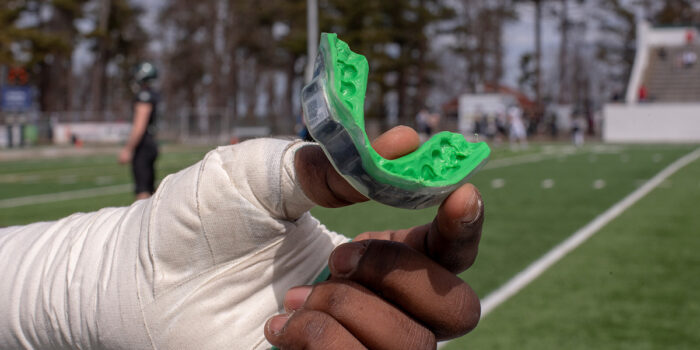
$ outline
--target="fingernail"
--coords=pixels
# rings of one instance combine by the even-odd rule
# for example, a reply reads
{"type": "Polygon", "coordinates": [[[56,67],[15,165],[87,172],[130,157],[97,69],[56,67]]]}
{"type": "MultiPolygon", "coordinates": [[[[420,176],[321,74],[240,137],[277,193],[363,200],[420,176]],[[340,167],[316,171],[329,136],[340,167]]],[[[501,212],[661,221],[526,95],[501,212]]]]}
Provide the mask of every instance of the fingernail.
{"type": "Polygon", "coordinates": [[[280,334],[283,329],[289,318],[289,316],[287,315],[276,315],[268,321],[268,329],[271,333],[276,335],[280,334]]]}
{"type": "Polygon", "coordinates": [[[463,225],[471,225],[475,223],[479,218],[481,214],[481,197],[478,192],[476,188],[472,186],[471,189],[471,195],[468,200],[465,201],[465,206],[464,210],[465,214],[460,220],[463,225]]]}
{"type": "Polygon", "coordinates": [[[346,243],[336,248],[333,252],[329,260],[329,264],[334,275],[341,277],[346,277],[352,274],[355,270],[360,260],[366,249],[366,243],[369,241],[361,241],[359,242],[346,243]]]}
{"type": "Polygon", "coordinates": [[[284,306],[286,311],[289,312],[300,309],[305,303],[312,291],[312,286],[298,286],[300,287],[295,287],[287,291],[284,301],[284,306]]]}

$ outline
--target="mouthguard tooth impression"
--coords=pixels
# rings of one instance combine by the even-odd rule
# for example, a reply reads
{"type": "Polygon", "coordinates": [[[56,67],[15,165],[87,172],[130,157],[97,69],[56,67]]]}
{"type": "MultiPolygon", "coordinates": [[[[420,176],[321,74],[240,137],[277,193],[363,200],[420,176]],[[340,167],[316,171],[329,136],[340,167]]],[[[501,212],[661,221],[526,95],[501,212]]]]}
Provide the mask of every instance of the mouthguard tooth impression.
{"type": "Polygon", "coordinates": [[[363,109],[369,68],[366,58],[351,51],[346,43],[337,38],[336,34],[322,33],[316,60],[313,79],[302,91],[302,104],[305,123],[311,135],[321,146],[335,168],[354,188],[364,195],[376,201],[395,207],[417,209],[439,204],[452,192],[467,181],[470,176],[486,163],[491,151],[486,142],[470,143],[461,134],[446,132],[436,134],[414,152],[393,160],[383,158],[371,146],[365,130],[363,109]]]}

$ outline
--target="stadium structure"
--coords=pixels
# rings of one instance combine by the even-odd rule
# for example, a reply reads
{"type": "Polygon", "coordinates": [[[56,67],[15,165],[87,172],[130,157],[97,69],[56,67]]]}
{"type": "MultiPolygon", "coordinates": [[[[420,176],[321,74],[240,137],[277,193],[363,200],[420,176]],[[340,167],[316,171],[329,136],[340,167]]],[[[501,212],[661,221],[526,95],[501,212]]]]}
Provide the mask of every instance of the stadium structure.
{"type": "Polygon", "coordinates": [[[624,103],[609,103],[604,106],[603,140],[612,143],[669,143],[700,142],[700,41],[698,29],[693,27],[654,28],[647,22],[639,22],[637,32],[637,51],[624,103]]]}

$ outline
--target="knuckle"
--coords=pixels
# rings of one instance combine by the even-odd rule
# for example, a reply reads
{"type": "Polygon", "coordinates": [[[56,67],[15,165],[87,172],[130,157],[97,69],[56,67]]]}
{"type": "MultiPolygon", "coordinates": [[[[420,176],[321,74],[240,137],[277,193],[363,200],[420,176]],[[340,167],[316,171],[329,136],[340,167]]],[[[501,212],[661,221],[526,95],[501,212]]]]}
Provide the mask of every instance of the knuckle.
{"type": "Polygon", "coordinates": [[[388,274],[395,270],[405,259],[407,252],[410,248],[399,242],[372,240],[369,244],[365,253],[361,261],[362,269],[367,275],[367,277],[375,279],[388,274]]]}
{"type": "Polygon", "coordinates": [[[477,295],[468,285],[463,283],[457,290],[459,290],[450,304],[453,305],[451,313],[445,317],[446,321],[442,330],[436,332],[439,338],[449,338],[463,335],[468,333],[476,327],[480,319],[481,309],[480,302],[477,295]]]}
{"type": "Polygon", "coordinates": [[[437,342],[435,337],[432,332],[427,331],[420,333],[416,333],[415,337],[415,341],[406,348],[409,349],[437,349],[437,342]]]}
{"type": "Polygon", "coordinates": [[[403,338],[404,342],[400,348],[405,349],[435,349],[437,346],[437,341],[435,335],[425,327],[411,320],[409,325],[402,325],[401,329],[406,329],[409,336],[403,338]]]}
{"type": "Polygon", "coordinates": [[[331,322],[331,318],[327,315],[321,312],[309,310],[299,310],[292,315],[288,322],[286,333],[290,338],[285,342],[285,346],[289,348],[304,348],[311,344],[318,342],[327,335],[331,322]]]}
{"type": "Polygon", "coordinates": [[[309,342],[317,341],[321,339],[327,331],[329,327],[330,322],[330,318],[319,312],[309,312],[307,314],[306,321],[303,326],[303,334],[309,342]]]}
{"type": "Polygon", "coordinates": [[[348,303],[348,300],[354,289],[348,283],[332,281],[328,281],[315,286],[305,306],[310,309],[325,312],[331,315],[342,315],[348,303]]]}

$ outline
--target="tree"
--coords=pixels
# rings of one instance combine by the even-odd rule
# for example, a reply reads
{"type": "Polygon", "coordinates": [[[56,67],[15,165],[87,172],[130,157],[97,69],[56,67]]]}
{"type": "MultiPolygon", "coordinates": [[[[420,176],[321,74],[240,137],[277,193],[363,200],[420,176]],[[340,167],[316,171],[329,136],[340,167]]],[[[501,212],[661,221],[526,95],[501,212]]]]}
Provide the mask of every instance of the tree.
{"type": "Polygon", "coordinates": [[[365,55],[369,62],[371,71],[368,84],[366,116],[370,118],[386,117],[389,109],[389,100],[394,99],[396,115],[401,123],[410,123],[417,112],[426,102],[431,75],[437,68],[434,59],[430,54],[431,49],[428,35],[436,25],[453,17],[455,12],[443,1],[435,0],[422,0],[418,1],[406,0],[387,2],[360,2],[348,0],[327,0],[321,2],[321,28],[326,31],[335,32],[356,51],[365,55]]]}
{"type": "Polygon", "coordinates": [[[534,57],[532,53],[526,53],[520,56],[519,63],[520,74],[518,78],[518,84],[520,89],[524,91],[534,91],[535,86],[536,82],[536,70],[534,61],[534,57]]]}
{"type": "MultiPolygon", "coordinates": [[[[543,5],[548,0],[515,0],[518,2],[529,2],[533,4],[535,11],[534,19],[535,21],[535,48],[534,52],[535,68],[535,99],[539,106],[542,102],[542,66],[541,62],[542,50],[542,33],[543,5]]],[[[566,5],[566,0],[561,0],[565,7],[566,5]]],[[[562,29],[565,30],[566,26],[562,29]]]]}
{"type": "Polygon", "coordinates": [[[517,18],[511,1],[503,0],[501,1],[478,1],[460,2],[456,9],[457,15],[457,26],[447,32],[456,33],[457,41],[451,49],[464,59],[465,73],[465,83],[470,91],[477,91],[484,85],[499,84],[504,72],[503,63],[503,28],[507,22],[517,18]]]}
{"type": "MultiPolygon", "coordinates": [[[[572,29],[580,28],[582,23],[576,23],[570,17],[570,0],[559,0],[559,7],[552,7],[552,15],[558,18],[560,34],[558,65],[558,87],[557,92],[558,102],[562,104],[570,102],[572,97],[570,89],[571,77],[569,66],[572,65],[572,58],[569,53],[572,45],[571,34],[572,29]]],[[[575,0],[574,4],[579,5],[583,4],[584,0],[575,0]]]]}
{"type": "Polygon", "coordinates": [[[125,97],[117,95],[115,89],[109,90],[110,84],[116,87],[125,86],[128,82],[130,68],[142,57],[142,51],[149,39],[139,20],[142,10],[132,4],[127,0],[100,0],[98,10],[92,15],[95,20],[95,30],[88,34],[87,38],[93,40],[92,50],[94,55],[94,61],[92,73],[90,105],[94,111],[101,111],[108,107],[108,102],[112,100],[111,107],[122,105],[125,97]],[[116,67],[120,70],[114,80],[110,81],[106,70],[109,63],[116,67]]]}
{"type": "Polygon", "coordinates": [[[7,59],[23,66],[32,73],[34,83],[39,88],[39,108],[44,111],[61,111],[71,108],[72,96],[73,89],[70,83],[72,76],[72,53],[78,37],[74,22],[83,16],[82,7],[86,0],[40,1],[30,1],[8,1],[8,6],[3,14],[4,20],[10,27],[7,32],[9,41],[19,47],[21,52],[20,58],[10,55],[7,59]],[[15,24],[21,15],[32,20],[19,27],[15,24]]]}
{"type": "Polygon", "coordinates": [[[25,29],[16,28],[15,24],[24,9],[24,1],[14,0],[2,0],[0,8],[0,64],[11,65],[17,64],[13,52],[11,48],[13,44],[20,40],[27,39],[30,33],[25,29]]]}
{"type": "Polygon", "coordinates": [[[599,61],[601,61],[608,70],[607,74],[609,82],[608,87],[616,91],[620,91],[624,95],[635,58],[636,46],[636,8],[628,6],[621,0],[601,0],[600,5],[600,9],[601,13],[598,14],[599,29],[602,34],[597,44],[597,56],[599,61]]]}
{"type": "MultiPolygon", "coordinates": [[[[5,0],[0,10],[0,59],[3,63],[21,65],[32,73],[33,82],[38,88],[40,109],[44,111],[66,111],[77,107],[80,86],[74,84],[73,59],[75,49],[79,43],[107,35],[98,28],[87,37],[76,27],[76,23],[89,21],[97,17],[85,10],[96,0],[27,0],[23,1],[5,0]],[[21,25],[17,24],[22,17],[21,25]]],[[[111,83],[120,89],[124,86],[126,66],[132,63],[137,51],[135,42],[145,43],[145,35],[136,20],[139,14],[127,0],[112,0],[108,22],[109,38],[104,40],[109,44],[103,48],[109,53],[103,62],[112,64],[120,70],[112,75],[111,83]]],[[[93,80],[101,83],[81,85],[87,91],[101,91],[98,96],[109,95],[113,101],[122,101],[121,96],[116,91],[106,94],[102,88],[105,83],[105,70],[99,59],[96,65],[103,68],[94,70],[93,80]]],[[[85,104],[78,107],[85,108],[85,104]]]]}
{"type": "Polygon", "coordinates": [[[685,0],[668,0],[663,2],[663,7],[651,17],[655,25],[698,25],[700,22],[700,8],[697,4],[697,1],[685,0]]]}

